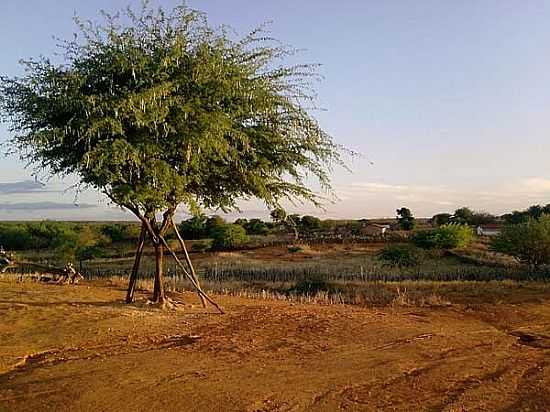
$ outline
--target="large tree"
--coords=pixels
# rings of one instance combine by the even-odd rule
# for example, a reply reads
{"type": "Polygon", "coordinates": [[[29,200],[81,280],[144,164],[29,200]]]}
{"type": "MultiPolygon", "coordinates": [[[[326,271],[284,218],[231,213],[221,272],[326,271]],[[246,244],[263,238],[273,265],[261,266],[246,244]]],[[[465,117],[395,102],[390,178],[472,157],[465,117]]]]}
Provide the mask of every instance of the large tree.
{"type": "MultiPolygon", "coordinates": [[[[173,217],[180,204],[197,213],[201,208],[234,209],[239,198],[260,198],[271,209],[278,208],[284,198],[318,201],[316,194],[305,184],[305,176],[316,176],[323,188],[330,190],[329,174],[332,166],[341,162],[337,147],[311,114],[312,82],[317,78],[316,65],[285,65],[285,59],[294,52],[271,39],[261,28],[239,39],[226,28],[211,28],[204,14],[182,5],[171,10],[153,9],[145,4],[140,11],[126,10],[114,16],[102,12],[102,23],[76,21],[80,29],[74,40],[60,42],[63,62],[55,63],[44,57],[23,62],[25,73],[17,77],[0,77],[0,110],[12,128],[12,148],[26,161],[53,174],[77,175],[82,185],[94,188],[105,194],[112,202],[132,212],[143,223],[127,299],[132,301],[140,258],[146,239],[152,242],[156,253],[156,269],[153,300],[162,303],[165,298],[163,284],[163,257],[166,250],[185,268],[165,241],[166,232],[174,228],[173,217]]],[[[186,252],[189,278],[204,298],[186,252]]]]}

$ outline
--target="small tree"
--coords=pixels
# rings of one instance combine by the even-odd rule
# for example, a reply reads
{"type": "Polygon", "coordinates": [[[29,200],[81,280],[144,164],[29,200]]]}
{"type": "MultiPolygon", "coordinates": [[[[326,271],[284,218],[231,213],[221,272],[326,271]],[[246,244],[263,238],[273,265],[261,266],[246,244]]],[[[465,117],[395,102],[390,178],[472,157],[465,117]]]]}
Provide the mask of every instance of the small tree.
{"type": "Polygon", "coordinates": [[[492,239],[491,246],[492,250],[510,255],[514,257],[520,262],[528,265],[533,269],[538,269],[541,265],[550,263],[550,215],[543,214],[539,219],[531,218],[524,222],[512,225],[507,225],[502,229],[501,233],[492,239]]]}
{"type": "Polygon", "coordinates": [[[295,214],[291,215],[287,215],[286,211],[282,208],[278,207],[270,212],[270,215],[274,223],[284,227],[288,230],[293,230],[295,240],[298,240],[299,237],[298,226],[300,222],[300,216],[295,214]]]}
{"type": "Polygon", "coordinates": [[[319,230],[321,227],[321,220],[318,218],[313,216],[307,215],[306,215],[301,218],[300,225],[301,229],[309,233],[319,230]]]}
{"type": "Polygon", "coordinates": [[[420,232],[415,233],[411,240],[417,246],[426,249],[453,249],[466,247],[470,243],[473,238],[473,231],[469,226],[465,225],[451,223],[451,224],[444,225],[432,230],[418,231],[420,232]]]}
{"type": "Polygon", "coordinates": [[[209,217],[208,217],[205,223],[205,228],[206,234],[208,237],[212,237],[214,232],[219,228],[224,226],[227,224],[226,223],[225,219],[218,215],[213,215],[209,217]]]}
{"type": "Polygon", "coordinates": [[[437,227],[450,223],[452,215],[448,213],[441,213],[434,215],[430,220],[431,224],[437,227]]]}
{"type": "MultiPolygon", "coordinates": [[[[204,299],[209,299],[201,289],[187,252],[185,267],[166,241],[167,231],[176,228],[172,219],[180,204],[195,212],[202,208],[233,210],[239,198],[258,198],[271,208],[278,208],[282,199],[303,199],[319,205],[318,197],[304,184],[306,175],[316,176],[322,187],[330,191],[329,172],[333,164],[341,164],[338,148],[311,115],[311,80],[317,78],[315,65],[284,65],[284,59],[294,52],[275,42],[261,29],[237,39],[225,28],[213,29],[203,14],[182,4],[169,12],[144,5],[140,12],[129,10],[113,17],[104,12],[105,24],[79,23],[81,36],[61,44],[62,64],[55,64],[45,58],[24,62],[25,74],[21,77],[0,77],[0,112],[10,123],[12,150],[40,170],[62,175],[75,174],[83,184],[100,190],[114,203],[132,212],[141,221],[142,227],[128,288],[127,301],[132,301],[142,252],[146,238],[154,244],[156,264],[152,301],[164,303],[164,251],[168,251],[204,299]]],[[[181,247],[186,252],[184,240],[178,235],[181,247]]]]}
{"type": "Polygon", "coordinates": [[[269,229],[265,222],[264,222],[260,219],[255,218],[247,222],[242,225],[245,229],[247,234],[252,235],[265,235],[269,233],[269,229]]]}
{"type": "Polygon", "coordinates": [[[411,267],[419,265],[421,262],[423,257],[421,251],[417,248],[411,245],[395,244],[389,244],[377,254],[378,259],[386,265],[398,267],[411,267]]]}
{"type": "Polygon", "coordinates": [[[411,210],[407,208],[403,207],[396,210],[397,214],[397,219],[399,226],[402,230],[409,231],[413,229],[416,225],[416,220],[412,214],[411,210]]]}
{"type": "Polygon", "coordinates": [[[185,239],[193,239],[191,240],[202,239],[208,236],[208,232],[206,226],[207,216],[201,213],[200,213],[186,220],[182,221],[179,225],[179,230],[185,239]]]}
{"type": "Polygon", "coordinates": [[[244,244],[248,241],[248,237],[246,231],[242,226],[234,224],[227,224],[217,227],[212,231],[211,236],[213,240],[212,247],[215,249],[219,250],[235,248],[244,244]]]}

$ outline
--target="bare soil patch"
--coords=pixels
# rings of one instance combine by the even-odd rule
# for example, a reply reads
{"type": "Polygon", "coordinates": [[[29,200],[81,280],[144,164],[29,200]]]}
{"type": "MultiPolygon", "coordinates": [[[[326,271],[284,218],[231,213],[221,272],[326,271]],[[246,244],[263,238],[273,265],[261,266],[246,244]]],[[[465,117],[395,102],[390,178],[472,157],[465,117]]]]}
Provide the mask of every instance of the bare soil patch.
{"type": "Polygon", "coordinates": [[[546,411],[550,409],[550,302],[547,296],[538,296],[536,303],[464,304],[441,307],[366,308],[356,306],[303,304],[222,296],[215,297],[229,313],[220,315],[203,310],[194,294],[172,296],[187,303],[181,311],[159,311],[140,302],[130,306],[123,304],[124,291],[105,282],[65,286],[0,281],[0,411],[54,411],[102,410],[133,411],[356,411],[546,411]]]}

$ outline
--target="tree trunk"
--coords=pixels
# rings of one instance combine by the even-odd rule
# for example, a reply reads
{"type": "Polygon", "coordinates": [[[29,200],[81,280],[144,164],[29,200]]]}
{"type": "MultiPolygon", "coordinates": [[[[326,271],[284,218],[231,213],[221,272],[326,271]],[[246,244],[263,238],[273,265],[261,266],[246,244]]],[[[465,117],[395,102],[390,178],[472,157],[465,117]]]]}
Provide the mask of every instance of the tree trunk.
{"type": "Polygon", "coordinates": [[[134,263],[131,274],[129,279],[129,283],[127,291],[126,303],[130,303],[134,302],[135,296],[134,298],[135,291],[138,275],[141,257],[143,252],[145,242],[146,230],[145,226],[146,225],[142,224],[140,236],[138,241],[138,245],[136,251],[134,263]]]}
{"type": "Polygon", "coordinates": [[[155,250],[156,266],[154,284],[153,301],[156,303],[164,303],[165,299],[164,282],[163,270],[164,266],[164,249],[163,244],[159,243],[155,245],[155,250]]]}

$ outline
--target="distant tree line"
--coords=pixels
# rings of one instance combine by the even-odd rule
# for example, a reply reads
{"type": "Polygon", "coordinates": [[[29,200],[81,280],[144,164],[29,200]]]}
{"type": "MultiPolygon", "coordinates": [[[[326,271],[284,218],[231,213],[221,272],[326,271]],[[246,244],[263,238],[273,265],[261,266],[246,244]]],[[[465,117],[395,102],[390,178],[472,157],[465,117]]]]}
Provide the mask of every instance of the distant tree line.
{"type": "Polygon", "coordinates": [[[475,211],[467,207],[462,207],[454,211],[454,213],[440,213],[433,216],[429,221],[435,226],[439,226],[451,223],[467,224],[473,226],[498,223],[513,224],[517,224],[525,222],[530,218],[538,219],[545,214],[550,214],[550,203],[544,206],[540,205],[533,205],[522,211],[514,211],[498,216],[482,211],[475,211]]]}

